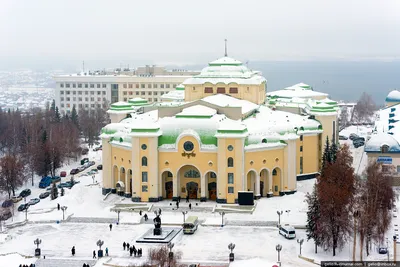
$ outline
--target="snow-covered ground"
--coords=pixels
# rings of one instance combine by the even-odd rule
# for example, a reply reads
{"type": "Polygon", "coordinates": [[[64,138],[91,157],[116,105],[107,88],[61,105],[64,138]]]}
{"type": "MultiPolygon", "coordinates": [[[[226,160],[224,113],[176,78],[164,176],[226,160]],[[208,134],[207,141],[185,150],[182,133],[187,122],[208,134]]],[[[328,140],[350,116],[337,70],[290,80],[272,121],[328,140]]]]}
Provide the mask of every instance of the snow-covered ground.
{"type": "MultiPolygon", "coordinates": [[[[111,194],[105,201],[101,191],[101,170],[96,176],[94,185],[91,177],[75,175],[75,179],[81,181],[71,189],[65,189],[65,196],[53,200],[45,199],[29,209],[27,225],[7,229],[5,233],[0,234],[0,266],[17,266],[22,263],[31,263],[34,259],[26,259],[16,254],[3,255],[8,253],[17,252],[27,256],[34,254],[35,246],[32,241],[37,238],[41,239],[42,254],[47,258],[70,259],[72,245],[76,247],[76,259],[90,259],[93,250],[97,250],[96,241],[100,239],[104,241],[103,249],[108,248],[111,256],[98,262],[95,266],[102,266],[106,260],[109,264],[124,266],[131,264],[139,264],[143,259],[133,259],[121,248],[124,241],[142,248],[145,257],[149,248],[157,245],[152,244],[139,244],[134,242],[149,229],[153,228],[152,221],[155,215],[151,212],[146,212],[149,216],[149,222],[142,221],[137,211],[120,213],[120,224],[116,224],[117,214],[109,209],[119,203],[133,203],[128,199],[111,194]],[[67,215],[71,215],[70,221],[62,221],[62,212],[55,209],[58,203],[67,206],[67,215]],[[113,223],[113,230],[109,230],[109,223],[113,223]]],[[[184,263],[204,263],[208,266],[226,264],[229,256],[228,243],[236,243],[234,267],[247,266],[272,266],[277,260],[276,244],[281,244],[283,248],[281,254],[282,266],[312,266],[314,265],[298,257],[299,246],[296,240],[288,240],[279,235],[276,226],[278,219],[277,210],[282,210],[281,222],[295,225],[300,227],[306,224],[307,205],[304,200],[306,192],[311,192],[315,179],[298,182],[296,194],[281,197],[265,198],[256,201],[256,207],[254,213],[227,213],[224,218],[224,227],[221,227],[221,216],[212,210],[223,207],[215,202],[193,203],[190,211],[187,203],[182,202],[178,211],[174,210],[169,200],[149,204],[149,208],[162,208],[161,218],[164,225],[181,224],[183,220],[182,210],[189,210],[187,216],[192,215],[198,216],[201,223],[195,235],[184,235],[180,233],[173,239],[174,249],[182,251],[184,263]]],[[[318,262],[322,260],[332,260],[332,252],[319,248],[318,254],[314,253],[313,241],[305,241],[302,250],[302,256],[314,259],[318,262]]],[[[352,244],[347,244],[334,260],[349,260],[352,256],[352,244]]],[[[350,145],[354,158],[362,171],[365,166],[362,158],[363,148],[355,149],[350,145]]],[[[13,220],[8,220],[6,224],[25,221],[25,213],[16,211],[13,220]]],[[[96,167],[101,161],[101,152],[90,151],[89,158],[96,161],[96,167]]],[[[31,187],[32,193],[31,198],[36,197],[45,189],[40,189],[36,187],[31,187]]],[[[379,255],[374,249],[369,259],[385,259],[386,255],[379,255]]],[[[305,230],[296,229],[297,237],[306,239],[305,230]]],[[[60,168],[69,172],[71,168],[78,166],[79,162],[60,168]]],[[[356,133],[369,132],[360,126],[356,133]]],[[[345,129],[350,133],[356,129],[345,129]]],[[[69,180],[68,176],[62,180],[69,180]]]]}

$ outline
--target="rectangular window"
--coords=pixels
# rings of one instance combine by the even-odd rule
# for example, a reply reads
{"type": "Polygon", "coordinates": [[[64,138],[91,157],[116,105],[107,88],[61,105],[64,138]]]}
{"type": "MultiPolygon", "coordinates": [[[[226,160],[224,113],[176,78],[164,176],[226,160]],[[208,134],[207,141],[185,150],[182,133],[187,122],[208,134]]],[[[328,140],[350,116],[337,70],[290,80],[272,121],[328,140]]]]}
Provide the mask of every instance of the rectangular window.
{"type": "Polygon", "coordinates": [[[67,107],[70,108],[70,104],[68,102],[67,107]]]}
{"type": "Polygon", "coordinates": [[[160,88],[164,88],[164,84],[162,84],[161,83],[160,88]]]}
{"type": "Polygon", "coordinates": [[[64,91],[60,91],[60,94],[63,95],[64,93],[64,91]]]}
{"type": "Polygon", "coordinates": [[[148,92],[148,95],[152,95],[152,92],[148,92]]]}
{"type": "Polygon", "coordinates": [[[79,108],[83,108],[83,104],[79,104],[78,106],[79,108]]]}
{"type": "Polygon", "coordinates": [[[136,95],[139,95],[139,93],[140,92],[136,91],[136,95]]]}
{"type": "Polygon", "coordinates": [[[300,157],[300,174],[303,174],[303,157],[300,157]]]}
{"type": "Polygon", "coordinates": [[[90,84],[90,88],[94,88],[94,84],[90,84]]]}
{"type": "Polygon", "coordinates": [[[176,88],[176,83],[175,85],[174,83],[172,88],[176,88]]]}
{"type": "Polygon", "coordinates": [[[300,146],[300,152],[303,152],[303,146],[300,146]]]}
{"type": "Polygon", "coordinates": [[[73,101],[76,101],[76,97],[73,97],[73,101]]]}
{"type": "Polygon", "coordinates": [[[127,98],[124,98],[124,101],[127,102],[127,98]]]}
{"type": "Polygon", "coordinates": [[[159,100],[156,98],[154,98],[154,102],[157,102],[159,100]]]}
{"type": "Polygon", "coordinates": [[[131,85],[130,83],[128,86],[129,89],[132,89],[133,87],[132,83],[131,85]]]}
{"type": "Polygon", "coordinates": [[[102,88],[106,88],[106,84],[102,84],[102,88]]]}
{"type": "Polygon", "coordinates": [[[228,184],[234,184],[234,173],[228,173],[228,184]]]}
{"type": "Polygon", "coordinates": [[[100,88],[102,86],[99,84],[97,84],[97,88],[100,88]]]}
{"type": "Polygon", "coordinates": [[[95,106],[95,104],[91,104],[91,108],[94,108],[95,106]]]}
{"type": "Polygon", "coordinates": [[[66,88],[70,88],[70,84],[68,82],[66,85],[66,88]]]}
{"type": "Polygon", "coordinates": [[[166,84],[166,88],[170,88],[170,84],[166,84]]]}
{"type": "Polygon", "coordinates": [[[82,91],[78,91],[78,95],[82,95],[82,91]]]}
{"type": "Polygon", "coordinates": [[[153,84],[153,88],[158,88],[158,85],[157,84],[153,84]]]}
{"type": "Polygon", "coordinates": [[[70,98],[68,97],[67,96],[66,101],[70,101],[70,98]]]}
{"type": "Polygon", "coordinates": [[[145,92],[143,91],[142,90],[141,95],[145,95],[145,92]]]}
{"type": "Polygon", "coordinates": [[[134,93],[131,91],[130,90],[128,94],[131,95],[134,93]]]}
{"type": "Polygon", "coordinates": [[[233,194],[234,192],[234,187],[228,187],[228,193],[233,194]]]}
{"type": "Polygon", "coordinates": [[[124,90],[123,95],[127,95],[127,92],[125,91],[124,90]]]}
{"type": "Polygon", "coordinates": [[[157,93],[158,92],[153,92],[153,96],[154,94],[156,97],[157,93]]]}
{"type": "Polygon", "coordinates": [[[93,95],[94,95],[94,91],[91,91],[90,94],[93,95]]]}
{"type": "Polygon", "coordinates": [[[148,101],[151,102],[152,102],[152,98],[149,98],[148,101]]]}
{"type": "Polygon", "coordinates": [[[274,187],[274,191],[277,192],[278,192],[278,186],[276,184],[274,187]]]}
{"type": "Polygon", "coordinates": [[[88,84],[85,84],[85,88],[88,88],[88,84]]]}
{"type": "Polygon", "coordinates": [[[101,97],[98,97],[97,100],[99,103],[101,101],[101,97]]]}
{"type": "Polygon", "coordinates": [[[64,97],[61,97],[60,100],[63,101],[64,101],[64,97]]]}
{"type": "Polygon", "coordinates": [[[97,91],[97,95],[101,95],[101,91],[97,91]]]}
{"type": "Polygon", "coordinates": [[[106,95],[106,92],[104,91],[101,93],[104,95],[106,95]]]}
{"type": "Polygon", "coordinates": [[[78,101],[82,101],[82,97],[80,97],[79,96],[78,101]]]}
{"type": "Polygon", "coordinates": [[[142,172],[142,182],[146,182],[147,184],[148,180],[148,172],[142,172]]]}
{"type": "Polygon", "coordinates": [[[85,104],[85,108],[88,108],[89,106],[89,104],[85,104]]]}
{"type": "Polygon", "coordinates": [[[60,85],[61,88],[64,88],[64,84],[62,82],[60,85]]]}
{"type": "Polygon", "coordinates": [[[220,94],[225,94],[225,88],[222,87],[218,87],[217,89],[217,93],[220,94]]]}
{"type": "Polygon", "coordinates": [[[85,95],[88,95],[88,91],[85,91],[85,95]]]}
{"type": "Polygon", "coordinates": [[[145,88],[145,84],[141,84],[141,88],[145,88]]]}
{"type": "Polygon", "coordinates": [[[136,84],[135,87],[137,89],[139,89],[139,84],[136,84]]]}
{"type": "Polygon", "coordinates": [[[97,107],[100,108],[101,108],[101,104],[97,104],[97,107]]]}
{"type": "Polygon", "coordinates": [[[63,102],[61,105],[62,109],[64,106],[63,102]]]}
{"type": "Polygon", "coordinates": [[[397,165],[397,173],[400,173],[400,165],[397,165]]]}
{"type": "Polygon", "coordinates": [[[303,135],[300,135],[300,141],[303,141],[303,135]]]}
{"type": "Polygon", "coordinates": [[[205,87],[204,92],[205,93],[211,93],[212,95],[213,91],[213,88],[211,87],[205,87]]]}
{"type": "Polygon", "coordinates": [[[76,91],[72,91],[72,94],[75,95],[76,95],[76,91]]]}
{"type": "Polygon", "coordinates": [[[90,100],[93,101],[94,101],[94,97],[91,97],[90,100]]]}
{"type": "Polygon", "coordinates": [[[127,88],[127,84],[123,84],[123,88],[126,89],[127,88]]]}
{"type": "Polygon", "coordinates": [[[78,88],[82,88],[82,84],[80,83],[78,83],[78,88]]]}
{"type": "Polygon", "coordinates": [[[90,100],[89,99],[88,97],[85,97],[85,100],[86,102],[90,100]]]}
{"type": "Polygon", "coordinates": [[[106,100],[106,98],[103,98],[103,102],[107,101],[106,100]]]}
{"type": "Polygon", "coordinates": [[[150,84],[148,84],[148,88],[152,88],[152,85],[150,84]]]}
{"type": "Polygon", "coordinates": [[[233,94],[234,92],[235,94],[238,93],[238,88],[229,88],[229,93],[233,94]]]}
{"type": "Polygon", "coordinates": [[[73,86],[71,87],[76,88],[76,84],[75,83],[71,85],[73,86]]]}
{"type": "Polygon", "coordinates": [[[66,94],[69,95],[70,93],[70,91],[66,91],[66,94]]]}
{"type": "Polygon", "coordinates": [[[147,185],[143,185],[142,188],[142,192],[148,192],[148,186],[147,185]]]}

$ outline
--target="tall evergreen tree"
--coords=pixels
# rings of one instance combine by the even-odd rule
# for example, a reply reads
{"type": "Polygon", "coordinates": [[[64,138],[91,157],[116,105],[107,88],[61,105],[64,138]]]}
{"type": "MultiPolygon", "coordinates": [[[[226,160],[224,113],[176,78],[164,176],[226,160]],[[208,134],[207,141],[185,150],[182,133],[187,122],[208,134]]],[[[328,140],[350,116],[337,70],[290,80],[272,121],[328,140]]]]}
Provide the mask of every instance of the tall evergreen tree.
{"type": "Polygon", "coordinates": [[[56,108],[55,101],[54,98],[50,107],[50,111],[55,112],[56,108]]]}
{"type": "Polygon", "coordinates": [[[332,140],[332,143],[330,149],[330,156],[331,162],[335,162],[337,157],[338,147],[336,143],[332,140]]]}
{"type": "Polygon", "coordinates": [[[51,194],[51,200],[53,200],[57,198],[58,196],[58,189],[56,185],[56,183],[52,183],[51,194]]]}
{"type": "Polygon", "coordinates": [[[55,122],[59,123],[61,120],[61,115],[60,115],[58,107],[55,107],[55,113],[54,115],[55,119],[54,117],[55,122]]]}
{"type": "Polygon", "coordinates": [[[75,105],[74,104],[71,112],[71,120],[79,129],[79,122],[78,113],[77,113],[75,105]]]}
{"type": "Polygon", "coordinates": [[[307,218],[306,230],[307,234],[307,240],[313,239],[314,240],[315,248],[315,253],[317,253],[317,247],[322,243],[323,239],[320,222],[320,204],[318,199],[317,188],[315,183],[312,193],[307,193],[306,197],[306,201],[308,205],[307,218]]]}
{"type": "Polygon", "coordinates": [[[331,152],[329,139],[327,136],[322,159],[321,171],[321,175],[322,175],[325,168],[327,164],[325,163],[330,163],[331,161],[331,152]]]}

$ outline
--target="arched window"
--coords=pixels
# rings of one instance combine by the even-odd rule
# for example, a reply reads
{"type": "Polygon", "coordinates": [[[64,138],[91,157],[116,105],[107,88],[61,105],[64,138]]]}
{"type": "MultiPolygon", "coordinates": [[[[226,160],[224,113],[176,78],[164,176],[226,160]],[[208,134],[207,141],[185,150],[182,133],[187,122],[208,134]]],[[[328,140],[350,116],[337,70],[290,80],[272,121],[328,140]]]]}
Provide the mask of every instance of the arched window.
{"type": "Polygon", "coordinates": [[[142,157],[142,166],[147,166],[147,157],[142,157]]]}
{"type": "Polygon", "coordinates": [[[232,157],[229,157],[227,161],[228,167],[233,167],[234,165],[234,161],[232,157]]]}
{"type": "Polygon", "coordinates": [[[389,146],[387,145],[382,145],[381,148],[381,153],[388,153],[389,149],[389,146]]]}
{"type": "Polygon", "coordinates": [[[262,138],[262,143],[267,143],[267,139],[265,137],[263,140],[262,138]]]}
{"type": "Polygon", "coordinates": [[[272,173],[273,176],[276,176],[277,174],[277,170],[275,168],[272,173]]]}

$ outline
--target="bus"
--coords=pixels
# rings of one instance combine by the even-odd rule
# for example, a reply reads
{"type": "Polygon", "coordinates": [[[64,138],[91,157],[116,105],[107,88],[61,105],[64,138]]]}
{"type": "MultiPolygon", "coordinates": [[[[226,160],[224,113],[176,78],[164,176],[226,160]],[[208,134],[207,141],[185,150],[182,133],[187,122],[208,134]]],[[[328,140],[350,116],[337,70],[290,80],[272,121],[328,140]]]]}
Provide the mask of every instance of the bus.
{"type": "Polygon", "coordinates": [[[292,239],[296,238],[295,228],[287,224],[283,226],[280,226],[279,229],[279,234],[283,235],[284,237],[288,239],[292,239]]]}
{"type": "Polygon", "coordinates": [[[186,234],[192,234],[197,230],[198,226],[198,217],[196,216],[189,216],[186,220],[184,224],[183,225],[183,233],[186,234]]]}

